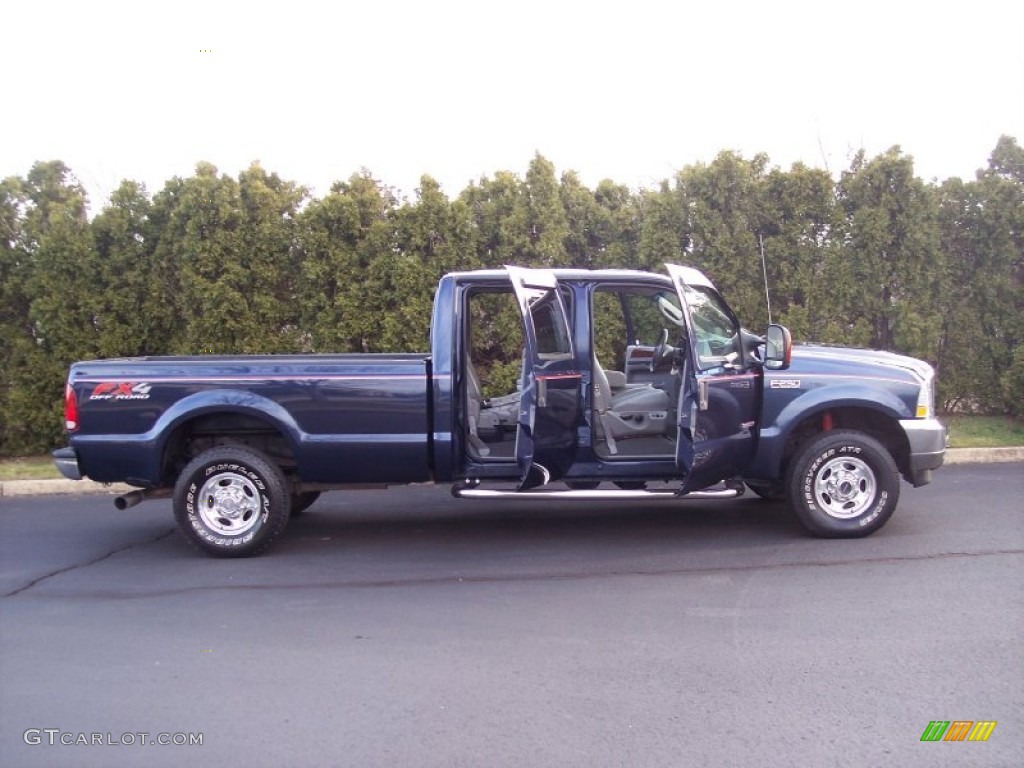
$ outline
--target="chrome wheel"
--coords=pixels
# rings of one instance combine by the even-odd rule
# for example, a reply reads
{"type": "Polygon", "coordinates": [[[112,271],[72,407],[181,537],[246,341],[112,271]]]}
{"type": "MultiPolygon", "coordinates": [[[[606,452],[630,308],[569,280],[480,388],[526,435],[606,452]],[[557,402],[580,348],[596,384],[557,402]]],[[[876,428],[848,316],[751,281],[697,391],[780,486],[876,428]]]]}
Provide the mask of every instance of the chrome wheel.
{"type": "Polygon", "coordinates": [[[283,532],[289,519],[291,507],[291,489],[283,470],[264,454],[247,446],[225,444],[208,449],[191,460],[182,471],[175,484],[173,507],[176,521],[189,542],[205,553],[219,557],[242,557],[262,553],[283,532]]]}
{"type": "Polygon", "coordinates": [[[827,431],[806,442],[791,458],[787,472],[786,491],[791,508],[808,531],[814,535],[832,538],[855,538],[869,535],[882,528],[891,517],[898,503],[900,492],[900,475],[893,456],[883,444],[870,435],[853,430],[840,429],[827,431]]]}
{"type": "Polygon", "coordinates": [[[821,466],[814,479],[814,493],[817,503],[826,514],[836,519],[848,519],[858,517],[870,507],[875,499],[877,486],[874,472],[863,460],[853,457],[842,457],[830,460],[821,466]]]}
{"type": "Polygon", "coordinates": [[[203,523],[212,531],[218,534],[228,536],[242,536],[260,522],[260,493],[251,480],[239,474],[228,472],[215,475],[202,486],[197,501],[198,511],[203,523]]]}

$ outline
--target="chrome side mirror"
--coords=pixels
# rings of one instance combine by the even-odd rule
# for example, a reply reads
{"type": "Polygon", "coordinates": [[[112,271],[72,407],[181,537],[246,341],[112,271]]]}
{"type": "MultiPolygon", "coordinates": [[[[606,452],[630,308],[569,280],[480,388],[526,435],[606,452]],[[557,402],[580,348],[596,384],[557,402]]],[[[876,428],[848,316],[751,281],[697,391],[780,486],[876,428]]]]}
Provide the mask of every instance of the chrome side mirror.
{"type": "Polygon", "coordinates": [[[792,351],[792,338],[788,329],[781,325],[773,324],[768,326],[766,336],[765,367],[772,370],[784,370],[790,367],[792,351]]]}

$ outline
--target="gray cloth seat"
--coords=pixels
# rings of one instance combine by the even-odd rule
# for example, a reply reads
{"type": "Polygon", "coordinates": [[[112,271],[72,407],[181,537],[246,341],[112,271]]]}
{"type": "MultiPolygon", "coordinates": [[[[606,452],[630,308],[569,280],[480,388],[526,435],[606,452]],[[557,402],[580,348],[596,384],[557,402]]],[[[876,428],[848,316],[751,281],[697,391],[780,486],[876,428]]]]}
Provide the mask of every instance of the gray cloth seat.
{"type": "MultiPolygon", "coordinates": [[[[610,454],[618,454],[617,441],[634,437],[658,436],[666,434],[669,404],[669,394],[646,383],[627,383],[625,373],[617,371],[605,371],[595,356],[593,362],[593,383],[597,438],[604,441],[610,454]]],[[[492,453],[483,437],[499,434],[502,429],[514,429],[517,422],[521,396],[520,392],[489,399],[483,397],[478,376],[471,362],[466,360],[467,392],[468,441],[479,456],[486,457],[492,453]]]]}
{"type": "Polygon", "coordinates": [[[478,376],[472,363],[467,356],[466,361],[466,379],[467,416],[469,433],[467,437],[469,443],[479,456],[484,457],[490,455],[490,450],[479,436],[479,427],[484,401],[478,376]]]}
{"type": "Polygon", "coordinates": [[[491,451],[486,442],[500,436],[503,431],[514,430],[517,424],[521,397],[521,393],[517,392],[493,398],[484,398],[478,375],[471,361],[467,358],[466,362],[467,382],[467,411],[469,435],[467,439],[481,457],[490,456],[491,451]]]}
{"type": "Polygon", "coordinates": [[[597,416],[596,423],[597,437],[605,442],[609,453],[613,455],[618,453],[617,441],[634,437],[665,435],[668,417],[669,394],[646,383],[628,384],[624,373],[616,371],[605,371],[595,355],[593,365],[594,408],[597,416]]]}

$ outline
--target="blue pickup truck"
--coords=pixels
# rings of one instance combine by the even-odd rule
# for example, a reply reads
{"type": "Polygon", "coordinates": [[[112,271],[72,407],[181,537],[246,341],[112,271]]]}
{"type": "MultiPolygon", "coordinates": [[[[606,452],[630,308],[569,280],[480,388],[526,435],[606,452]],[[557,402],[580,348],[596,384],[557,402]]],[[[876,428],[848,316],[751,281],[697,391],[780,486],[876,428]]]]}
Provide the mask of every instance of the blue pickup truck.
{"type": "Polygon", "coordinates": [[[667,265],[667,275],[625,270],[540,270],[515,267],[448,274],[439,283],[434,304],[430,353],[153,357],[76,362],[66,386],[65,416],[70,445],[53,453],[63,476],[129,484],[139,489],[114,499],[121,509],[152,497],[172,497],[175,518],[184,535],[203,552],[224,557],[262,553],[284,530],[288,521],[326,490],[429,482],[452,483],[453,494],[462,498],[699,499],[735,497],[747,488],[765,499],[785,499],[810,533],[831,537],[860,537],[882,528],[897,507],[901,476],[915,487],[928,483],[944,458],[947,431],[934,415],[934,371],[919,360],[882,352],[794,345],[786,328],[771,324],[763,337],[745,330],[707,277],[693,268],[667,265]]]}

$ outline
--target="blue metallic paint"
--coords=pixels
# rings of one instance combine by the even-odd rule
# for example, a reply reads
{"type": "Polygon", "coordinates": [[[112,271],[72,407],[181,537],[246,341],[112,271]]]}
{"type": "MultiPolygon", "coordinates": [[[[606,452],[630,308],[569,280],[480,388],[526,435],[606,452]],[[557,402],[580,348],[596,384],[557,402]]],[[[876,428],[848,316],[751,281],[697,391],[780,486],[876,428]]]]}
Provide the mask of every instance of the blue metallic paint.
{"type": "Polygon", "coordinates": [[[292,356],[210,360],[206,358],[156,358],[78,363],[70,376],[79,399],[80,427],[69,440],[78,453],[84,474],[99,481],[131,480],[153,485],[161,481],[162,456],[175,430],[193,419],[212,414],[239,414],[257,418],[282,434],[290,444],[305,483],[417,482],[430,479],[427,397],[429,362],[425,355],[369,356],[292,356]],[[151,386],[148,400],[89,400],[89,394],[101,381],[148,382],[151,386]]]}
{"type": "MultiPolygon", "coordinates": [[[[80,428],[69,437],[84,474],[99,481],[137,480],[152,484],[159,483],[163,453],[174,430],[197,416],[226,412],[255,416],[278,430],[291,446],[304,482],[342,485],[346,483],[448,481],[466,477],[518,477],[515,462],[474,464],[466,458],[460,401],[462,313],[466,291],[475,286],[509,286],[507,273],[495,271],[449,274],[439,282],[432,319],[430,355],[315,355],[139,358],[75,363],[69,377],[78,398],[80,428]],[[98,382],[148,382],[152,387],[146,400],[88,400],[98,382]]],[[[745,469],[730,459],[728,470],[768,479],[778,474],[786,438],[800,422],[835,407],[866,407],[895,420],[913,419],[921,381],[913,369],[922,363],[886,353],[797,347],[790,370],[769,373],[746,393],[762,401],[755,424],[731,433],[720,442],[737,461],[756,445],[755,456],[745,469]],[[771,379],[800,380],[796,389],[771,389],[771,379]]],[[[575,370],[579,372],[584,421],[576,427],[576,459],[566,477],[666,479],[680,476],[674,460],[601,461],[592,448],[589,296],[597,283],[673,287],[668,277],[632,271],[555,270],[556,277],[571,296],[575,370]]],[[[736,395],[725,380],[710,387],[714,403],[736,395]]],[[[758,372],[749,366],[743,376],[758,372]]]]}

